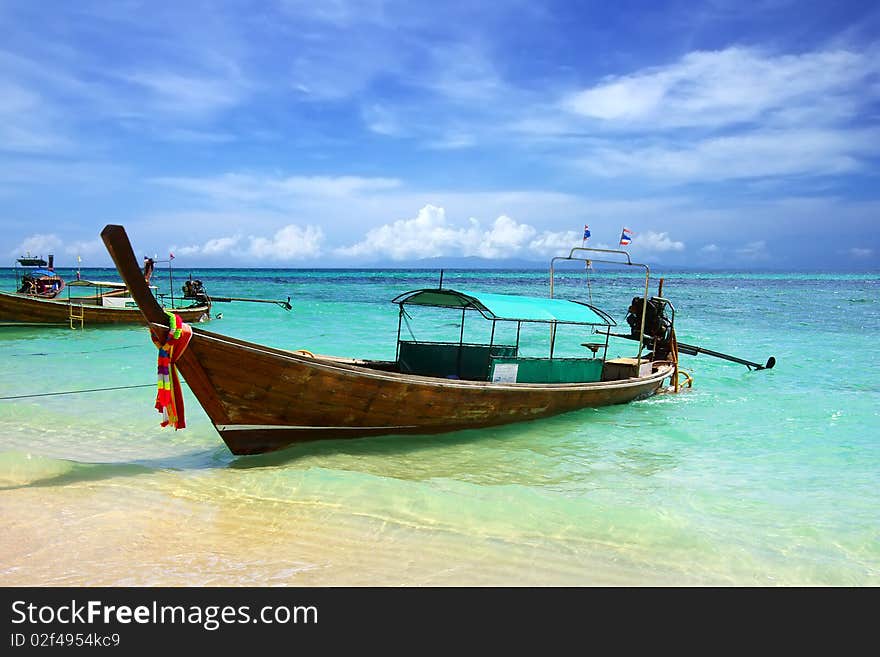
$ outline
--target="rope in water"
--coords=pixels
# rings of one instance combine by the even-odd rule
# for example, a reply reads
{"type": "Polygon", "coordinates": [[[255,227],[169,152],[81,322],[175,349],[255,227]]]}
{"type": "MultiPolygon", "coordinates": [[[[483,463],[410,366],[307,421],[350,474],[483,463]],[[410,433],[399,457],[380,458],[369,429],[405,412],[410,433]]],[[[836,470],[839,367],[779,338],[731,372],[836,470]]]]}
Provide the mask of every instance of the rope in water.
{"type": "Polygon", "coordinates": [[[58,355],[65,356],[75,354],[86,354],[105,351],[138,348],[140,348],[140,345],[128,345],[126,346],[122,346],[110,347],[85,351],[55,352],[37,352],[17,354],[11,354],[7,357],[38,356],[51,356],[58,355]]]}
{"type": "Polygon", "coordinates": [[[0,401],[5,400],[12,400],[30,398],[52,396],[98,392],[151,387],[155,388],[155,383],[148,384],[102,388],[89,389],[81,390],[63,391],[12,396],[0,397],[0,401]]]}

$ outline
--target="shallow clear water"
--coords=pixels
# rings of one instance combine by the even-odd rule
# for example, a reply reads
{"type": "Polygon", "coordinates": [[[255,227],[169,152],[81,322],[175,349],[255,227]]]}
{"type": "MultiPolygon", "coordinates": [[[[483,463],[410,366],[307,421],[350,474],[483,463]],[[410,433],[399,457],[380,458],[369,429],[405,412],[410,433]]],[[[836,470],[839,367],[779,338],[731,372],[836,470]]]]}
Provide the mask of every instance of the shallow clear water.
{"type": "MultiPolygon", "coordinates": [[[[5,527],[0,543],[0,584],[788,584],[879,585],[880,576],[880,374],[880,274],[753,274],[748,273],[668,273],[664,292],[676,305],[679,340],[760,361],[776,355],[777,368],[759,372],[704,356],[682,358],[695,377],[695,389],[616,407],[580,411],[544,421],[433,437],[393,437],[314,443],[259,457],[232,457],[191,395],[187,395],[187,430],[161,430],[151,388],[0,401],[0,507],[5,527]]],[[[436,271],[210,270],[198,274],[214,295],[292,298],[294,312],[257,304],[218,304],[208,329],[280,347],[349,356],[393,358],[398,314],[389,299],[406,290],[437,285],[436,271]]],[[[0,328],[0,397],[154,383],[155,351],[144,328],[88,328],[84,330],[0,328]]],[[[640,292],[639,277],[597,272],[588,291],[582,271],[569,271],[557,278],[557,296],[588,298],[622,323],[629,300],[640,292]]],[[[443,286],[546,296],[547,274],[533,271],[446,271],[443,286]]],[[[523,330],[524,347],[538,354],[548,345],[544,330],[523,330]]],[[[574,349],[589,336],[560,328],[560,349],[574,349]]],[[[0,271],[0,289],[13,288],[11,270],[0,271]]],[[[428,325],[415,319],[412,329],[418,337],[428,337],[428,325]]],[[[457,319],[449,316],[440,330],[458,332],[457,319]]],[[[469,319],[468,336],[478,337],[482,328],[469,319]]],[[[115,279],[114,272],[94,270],[88,276],[115,279]]],[[[615,351],[630,354],[633,344],[621,340],[615,351]]]]}

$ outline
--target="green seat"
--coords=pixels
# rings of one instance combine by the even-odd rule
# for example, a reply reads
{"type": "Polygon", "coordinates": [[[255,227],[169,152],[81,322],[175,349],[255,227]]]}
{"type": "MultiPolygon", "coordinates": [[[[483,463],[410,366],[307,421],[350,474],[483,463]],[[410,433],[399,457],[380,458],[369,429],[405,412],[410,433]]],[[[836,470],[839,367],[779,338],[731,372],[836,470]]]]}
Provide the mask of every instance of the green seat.
{"type": "Polygon", "coordinates": [[[400,341],[399,346],[398,365],[401,373],[446,378],[456,378],[481,381],[489,380],[490,366],[491,359],[495,357],[515,357],[517,352],[516,347],[507,345],[485,345],[406,341],[400,341]]]}
{"type": "Polygon", "coordinates": [[[517,358],[493,357],[491,363],[490,380],[523,383],[581,383],[596,382],[601,380],[603,364],[602,359],[566,358],[517,358]]]}

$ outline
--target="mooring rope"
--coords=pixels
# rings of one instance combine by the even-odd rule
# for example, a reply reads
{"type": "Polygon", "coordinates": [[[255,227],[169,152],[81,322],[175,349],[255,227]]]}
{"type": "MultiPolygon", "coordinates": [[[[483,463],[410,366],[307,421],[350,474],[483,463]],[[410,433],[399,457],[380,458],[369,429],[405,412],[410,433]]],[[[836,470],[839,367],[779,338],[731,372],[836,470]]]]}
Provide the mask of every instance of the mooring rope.
{"type": "Polygon", "coordinates": [[[11,354],[7,357],[38,356],[53,356],[58,355],[65,356],[75,354],[86,354],[112,350],[116,350],[136,348],[140,348],[140,345],[129,345],[125,346],[120,346],[89,350],[85,351],[55,352],[37,352],[17,354],[11,354]]]}
{"type": "Polygon", "coordinates": [[[113,391],[127,389],[144,388],[149,387],[156,388],[156,383],[148,384],[102,388],[89,389],[81,390],[63,391],[45,393],[0,397],[0,400],[12,400],[30,398],[52,396],[109,391],[113,391]]]}

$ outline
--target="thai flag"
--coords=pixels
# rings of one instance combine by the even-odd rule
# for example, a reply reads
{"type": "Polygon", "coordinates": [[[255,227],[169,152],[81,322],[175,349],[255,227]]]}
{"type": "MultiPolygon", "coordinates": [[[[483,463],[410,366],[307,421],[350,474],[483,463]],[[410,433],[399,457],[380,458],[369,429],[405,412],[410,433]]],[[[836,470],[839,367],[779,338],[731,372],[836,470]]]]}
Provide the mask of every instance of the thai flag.
{"type": "Polygon", "coordinates": [[[591,237],[591,233],[587,224],[584,227],[583,239],[584,241],[591,237]]]}
{"type": "Polygon", "coordinates": [[[629,245],[632,240],[632,231],[627,228],[623,228],[620,240],[620,245],[625,246],[629,245]]]}

